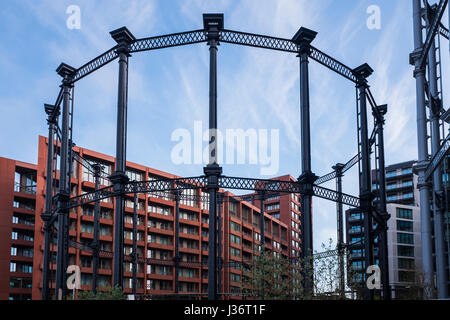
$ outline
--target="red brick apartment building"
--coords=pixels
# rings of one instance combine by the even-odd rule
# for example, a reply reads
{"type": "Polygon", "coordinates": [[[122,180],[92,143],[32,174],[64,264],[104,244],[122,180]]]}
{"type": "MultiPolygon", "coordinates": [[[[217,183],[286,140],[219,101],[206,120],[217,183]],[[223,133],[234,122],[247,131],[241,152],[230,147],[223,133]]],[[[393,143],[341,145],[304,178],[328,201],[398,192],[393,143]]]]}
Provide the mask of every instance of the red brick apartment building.
{"type": "MultiPolygon", "coordinates": [[[[7,159],[0,158],[0,179],[2,186],[0,193],[0,223],[2,240],[0,250],[0,299],[41,299],[43,256],[43,222],[40,216],[44,211],[46,171],[47,138],[39,136],[38,166],[7,159]]],[[[174,220],[175,202],[161,194],[138,194],[138,254],[141,258],[137,271],[137,294],[174,294],[175,270],[173,260],[175,249],[174,220]]],[[[222,292],[229,293],[231,298],[237,298],[243,281],[241,263],[252,260],[261,243],[259,199],[255,204],[238,199],[231,192],[225,192],[222,214],[222,258],[225,262],[222,277],[222,292]]],[[[179,251],[181,258],[179,270],[179,293],[207,293],[207,266],[200,263],[208,258],[208,204],[181,198],[180,205],[179,251]]],[[[265,200],[265,247],[276,255],[290,258],[300,256],[300,198],[296,195],[280,195],[265,200]]],[[[93,238],[93,203],[70,210],[70,241],[89,245],[93,238]]],[[[100,236],[101,250],[113,252],[114,199],[101,200],[100,236]]],[[[90,290],[92,282],[92,253],[71,246],[69,250],[69,264],[80,265],[82,290],[90,290]]],[[[71,182],[71,196],[77,195],[94,190],[94,178],[88,170],[74,161],[71,182]]],[[[133,163],[127,161],[127,174],[131,180],[143,181],[152,179],[177,177],[171,174],[133,163]]],[[[124,235],[124,252],[126,258],[132,250],[132,230],[133,198],[131,194],[126,201],[124,235]]],[[[115,158],[79,147],[74,147],[75,152],[87,159],[104,165],[106,173],[114,172],[115,158]]],[[[112,285],[112,255],[100,255],[98,287],[112,285]]],[[[124,293],[131,293],[132,270],[130,261],[124,265],[124,293]]],[[[185,190],[189,195],[205,195],[203,191],[185,190]]],[[[276,179],[283,180],[295,180],[287,175],[276,179]]],[[[100,187],[109,185],[109,180],[103,179],[100,187]]],[[[50,266],[53,280],[55,267],[53,262],[50,266]]]]}
{"type": "Polygon", "coordinates": [[[0,157],[0,299],[5,300],[9,299],[20,300],[31,299],[32,295],[33,254],[34,246],[35,220],[36,186],[36,174],[37,166],[35,165],[0,157]]]}

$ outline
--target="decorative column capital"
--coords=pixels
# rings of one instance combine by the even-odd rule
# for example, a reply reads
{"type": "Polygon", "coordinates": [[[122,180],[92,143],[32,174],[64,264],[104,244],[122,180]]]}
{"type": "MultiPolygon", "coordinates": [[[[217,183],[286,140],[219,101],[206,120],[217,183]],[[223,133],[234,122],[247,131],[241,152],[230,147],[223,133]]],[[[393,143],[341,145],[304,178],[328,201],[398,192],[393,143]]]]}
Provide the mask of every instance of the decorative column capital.
{"type": "Polygon", "coordinates": [[[297,181],[299,185],[300,193],[304,193],[302,194],[307,195],[313,196],[314,195],[313,186],[314,183],[319,177],[310,171],[306,171],[301,174],[297,180],[297,181]]]}
{"type": "Polygon", "coordinates": [[[299,53],[299,56],[301,56],[305,53],[309,55],[310,51],[310,46],[311,42],[316,38],[317,32],[314,31],[304,27],[301,27],[294,36],[293,35],[292,42],[293,42],[297,45],[299,53]]]}
{"type": "Polygon", "coordinates": [[[179,200],[180,202],[181,194],[182,193],[180,189],[175,189],[173,192],[175,200],[176,201],[178,202],[179,200]]]}
{"type": "Polygon", "coordinates": [[[378,125],[382,125],[386,122],[385,121],[384,117],[387,112],[388,108],[387,104],[382,105],[376,106],[376,109],[377,113],[374,112],[372,113],[378,125]]]}
{"type": "Polygon", "coordinates": [[[63,81],[63,86],[67,86],[70,87],[71,85],[71,81],[73,78],[76,72],[76,69],[67,64],[63,63],[61,63],[56,70],[57,74],[59,75],[63,78],[62,83],[63,81]]]}
{"type": "Polygon", "coordinates": [[[336,165],[332,166],[332,169],[336,171],[336,176],[338,177],[342,177],[343,173],[342,175],[342,169],[343,169],[345,165],[341,163],[337,163],[336,165]]]}
{"type": "Polygon", "coordinates": [[[93,163],[95,164],[92,164],[92,167],[94,171],[94,176],[95,178],[99,178],[101,175],[101,173],[104,167],[103,165],[97,163],[93,163]]]}
{"type": "Polygon", "coordinates": [[[44,104],[44,110],[48,117],[47,119],[47,123],[50,125],[51,124],[56,124],[56,120],[59,115],[60,115],[60,111],[59,107],[57,108],[53,105],[48,104],[44,104]]]}
{"type": "Polygon", "coordinates": [[[353,68],[353,72],[357,79],[357,86],[362,86],[366,87],[367,85],[367,78],[372,74],[374,70],[366,63],[365,63],[354,69],[353,68]]]}
{"type": "Polygon", "coordinates": [[[219,188],[218,181],[219,176],[222,174],[222,169],[219,165],[215,164],[211,164],[204,167],[204,172],[207,178],[207,188],[208,190],[212,189],[216,189],[217,190],[219,188]]]}
{"type": "Polygon", "coordinates": [[[116,41],[118,45],[116,51],[118,54],[123,53],[127,55],[129,55],[129,45],[135,41],[136,41],[136,38],[125,26],[118,29],[114,30],[110,32],[111,37],[116,41]]]}
{"type": "Polygon", "coordinates": [[[224,27],[224,17],[223,13],[210,13],[206,14],[203,14],[203,23],[206,34],[208,40],[208,44],[210,44],[210,46],[214,39],[216,43],[217,42],[219,41],[219,33],[224,27]]]}

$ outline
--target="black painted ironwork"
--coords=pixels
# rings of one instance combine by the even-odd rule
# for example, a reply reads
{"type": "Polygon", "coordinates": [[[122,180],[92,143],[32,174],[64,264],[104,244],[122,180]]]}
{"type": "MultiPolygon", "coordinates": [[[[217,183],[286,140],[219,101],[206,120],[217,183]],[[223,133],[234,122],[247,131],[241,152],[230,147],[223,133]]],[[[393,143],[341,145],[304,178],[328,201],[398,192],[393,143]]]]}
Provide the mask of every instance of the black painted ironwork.
{"type": "MultiPolygon", "coordinates": [[[[190,198],[201,202],[209,201],[210,217],[210,258],[208,262],[210,285],[207,297],[214,300],[217,296],[217,267],[222,265],[216,255],[216,207],[219,188],[255,191],[255,195],[237,196],[230,196],[228,200],[253,200],[259,196],[262,204],[265,196],[295,193],[301,195],[303,211],[302,216],[307,215],[308,219],[303,219],[303,251],[312,250],[312,233],[310,199],[314,196],[359,208],[367,209],[367,195],[363,193],[364,203],[360,198],[322,187],[318,185],[337,176],[332,173],[318,179],[311,171],[309,120],[309,88],[307,84],[308,57],[321,64],[345,78],[357,84],[359,83],[356,71],[314,47],[310,44],[316,33],[302,27],[292,40],[223,29],[223,14],[205,14],[203,29],[160,36],[137,39],[124,27],[110,33],[118,44],[72,72],[71,77],[65,80],[69,86],[119,57],[119,69],[116,172],[109,177],[113,185],[71,198],[60,192],[57,197],[51,199],[53,203],[59,202],[58,206],[53,205],[51,223],[58,216],[67,218],[69,209],[111,197],[116,197],[114,253],[98,250],[99,255],[114,256],[114,284],[122,286],[123,261],[136,262],[136,257],[123,256],[123,202],[125,195],[143,193],[158,196],[163,192],[176,192],[176,199],[190,198]],[[210,161],[202,176],[186,178],[163,179],[140,182],[129,182],[125,174],[126,150],[126,127],[128,72],[128,58],[131,53],[192,44],[207,42],[210,48],[210,128],[217,129],[217,83],[216,56],[218,43],[228,43],[274,50],[298,54],[300,58],[300,76],[303,82],[301,88],[302,132],[302,174],[297,181],[283,181],[223,176],[220,168],[216,162],[215,135],[210,136],[210,161]],[[186,189],[196,189],[207,190],[209,197],[184,195],[181,191],[186,189]]],[[[359,153],[343,166],[342,173],[359,162],[368,161],[368,154],[359,153]]],[[[62,87],[55,104],[57,110],[64,99],[64,91],[62,87]]],[[[374,144],[377,127],[367,142],[368,149],[374,144]]],[[[373,109],[376,104],[367,86],[367,98],[373,109]]],[[[73,158],[86,166],[91,166],[74,152],[73,158]]],[[[66,132],[60,130],[59,136],[61,141],[65,140],[66,132]]],[[[87,250],[88,246],[77,244],[83,250],[87,250]]],[[[55,110],[51,117],[58,118],[55,110]]],[[[60,153],[65,157],[66,150],[60,153]]],[[[58,264],[59,275],[62,271],[58,264]]],[[[168,200],[174,195],[168,195],[168,200]]],[[[61,227],[58,232],[63,232],[61,227]]]]}

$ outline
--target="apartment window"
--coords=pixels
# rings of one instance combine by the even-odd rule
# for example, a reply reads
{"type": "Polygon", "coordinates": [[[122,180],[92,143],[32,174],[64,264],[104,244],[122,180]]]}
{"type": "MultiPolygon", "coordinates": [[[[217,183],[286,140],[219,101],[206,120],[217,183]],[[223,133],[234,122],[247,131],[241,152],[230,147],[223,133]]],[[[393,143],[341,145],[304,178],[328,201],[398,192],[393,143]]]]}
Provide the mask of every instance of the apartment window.
{"type": "Polygon", "coordinates": [[[151,212],[167,216],[171,216],[172,215],[171,210],[169,207],[165,207],[153,205],[149,205],[148,208],[148,212],[151,212]]]}
{"type": "Polygon", "coordinates": [[[386,173],[386,177],[388,178],[397,176],[396,175],[396,171],[394,170],[395,171],[390,171],[386,173]]]}
{"type": "Polygon", "coordinates": [[[388,196],[387,197],[387,201],[393,201],[398,200],[398,196],[396,195],[390,195],[388,196]]]}
{"type": "Polygon", "coordinates": [[[82,273],[81,276],[81,284],[84,285],[91,285],[92,279],[92,275],[90,274],[82,273]]]}
{"type": "Polygon", "coordinates": [[[414,269],[415,267],[414,259],[398,258],[398,268],[401,269],[414,269]]]}
{"type": "Polygon", "coordinates": [[[414,282],[415,275],[413,271],[398,271],[398,277],[400,282],[414,282]]]}
{"type": "Polygon", "coordinates": [[[247,223],[250,224],[251,215],[251,211],[250,209],[246,207],[242,207],[242,220],[247,223]]]}
{"type": "Polygon", "coordinates": [[[397,218],[405,219],[409,219],[412,220],[413,218],[413,214],[412,209],[398,208],[396,208],[396,214],[397,218]]]}
{"type": "Polygon", "coordinates": [[[143,174],[140,172],[133,170],[128,169],[127,171],[126,169],[126,175],[129,177],[130,181],[142,181],[143,179],[143,174]]]}
{"type": "Polygon", "coordinates": [[[103,236],[112,236],[112,227],[108,226],[100,226],[100,235],[103,236]]]}
{"type": "Polygon", "coordinates": [[[403,193],[402,195],[402,199],[408,199],[413,198],[413,193],[411,192],[407,193],[403,193]]]}
{"type": "Polygon", "coordinates": [[[397,188],[397,184],[395,183],[390,183],[392,184],[387,184],[386,189],[387,190],[391,190],[397,188]]]}
{"type": "Polygon", "coordinates": [[[240,250],[232,247],[230,247],[230,254],[233,256],[240,257],[241,253],[240,250]]]}
{"type": "Polygon", "coordinates": [[[236,223],[232,221],[231,220],[230,225],[231,230],[235,231],[240,232],[241,229],[239,224],[236,223]]]}
{"type": "Polygon", "coordinates": [[[397,233],[397,241],[398,243],[409,244],[414,244],[414,236],[413,234],[405,233],[397,233]]]}
{"type": "Polygon", "coordinates": [[[402,183],[402,187],[408,187],[413,186],[413,181],[411,180],[407,180],[409,181],[403,181],[402,183]]]}
{"type": "Polygon", "coordinates": [[[17,248],[15,247],[11,247],[11,256],[17,256],[17,248]]]}
{"type": "Polygon", "coordinates": [[[17,240],[18,238],[18,233],[14,231],[12,233],[12,238],[10,239],[14,240],[17,240]]]}
{"type": "Polygon", "coordinates": [[[240,245],[241,242],[241,238],[232,234],[230,236],[230,241],[236,244],[240,245]]]}
{"type": "Polygon", "coordinates": [[[230,273],[230,281],[233,282],[240,282],[241,280],[241,276],[238,274],[230,273]]]}
{"type": "Polygon", "coordinates": [[[402,169],[402,173],[403,175],[407,174],[411,174],[412,172],[412,168],[404,168],[406,169],[402,169]]]}
{"type": "Polygon", "coordinates": [[[397,248],[398,257],[399,256],[414,257],[414,247],[410,246],[406,246],[398,245],[397,248]]]}
{"type": "Polygon", "coordinates": [[[179,216],[180,219],[183,219],[193,221],[199,221],[197,213],[182,211],[180,211],[179,216]]]}
{"type": "Polygon", "coordinates": [[[93,226],[92,224],[82,223],[81,226],[81,232],[92,233],[93,233],[93,226]]]}
{"type": "Polygon", "coordinates": [[[275,204],[266,205],[266,210],[268,211],[278,209],[280,208],[280,204],[278,203],[273,203],[275,204]]]}
{"type": "Polygon", "coordinates": [[[237,212],[237,202],[231,201],[229,203],[229,213],[233,216],[234,216],[238,217],[237,212]]]}
{"type": "Polygon", "coordinates": [[[10,272],[16,272],[16,270],[17,266],[15,262],[11,262],[10,265],[10,272]]]}
{"type": "Polygon", "coordinates": [[[397,230],[402,231],[413,232],[413,222],[409,221],[407,221],[397,220],[397,230]]]}

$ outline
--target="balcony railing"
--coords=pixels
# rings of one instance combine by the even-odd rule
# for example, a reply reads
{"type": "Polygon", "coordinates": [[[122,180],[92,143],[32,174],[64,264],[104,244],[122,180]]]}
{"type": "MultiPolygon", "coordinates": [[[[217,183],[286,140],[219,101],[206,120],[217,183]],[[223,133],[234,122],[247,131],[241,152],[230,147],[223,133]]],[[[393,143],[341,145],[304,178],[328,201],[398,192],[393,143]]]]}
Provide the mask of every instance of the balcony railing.
{"type": "Polygon", "coordinates": [[[350,216],[348,219],[349,222],[353,222],[362,220],[363,218],[362,214],[361,216],[350,216]]]}
{"type": "Polygon", "coordinates": [[[15,183],[14,187],[14,191],[16,192],[20,192],[30,194],[36,194],[36,185],[26,186],[28,185],[22,185],[18,183],[15,183]]]}
{"type": "Polygon", "coordinates": [[[362,232],[362,229],[360,228],[351,228],[353,229],[349,229],[348,233],[351,234],[357,234],[362,232]]]}

